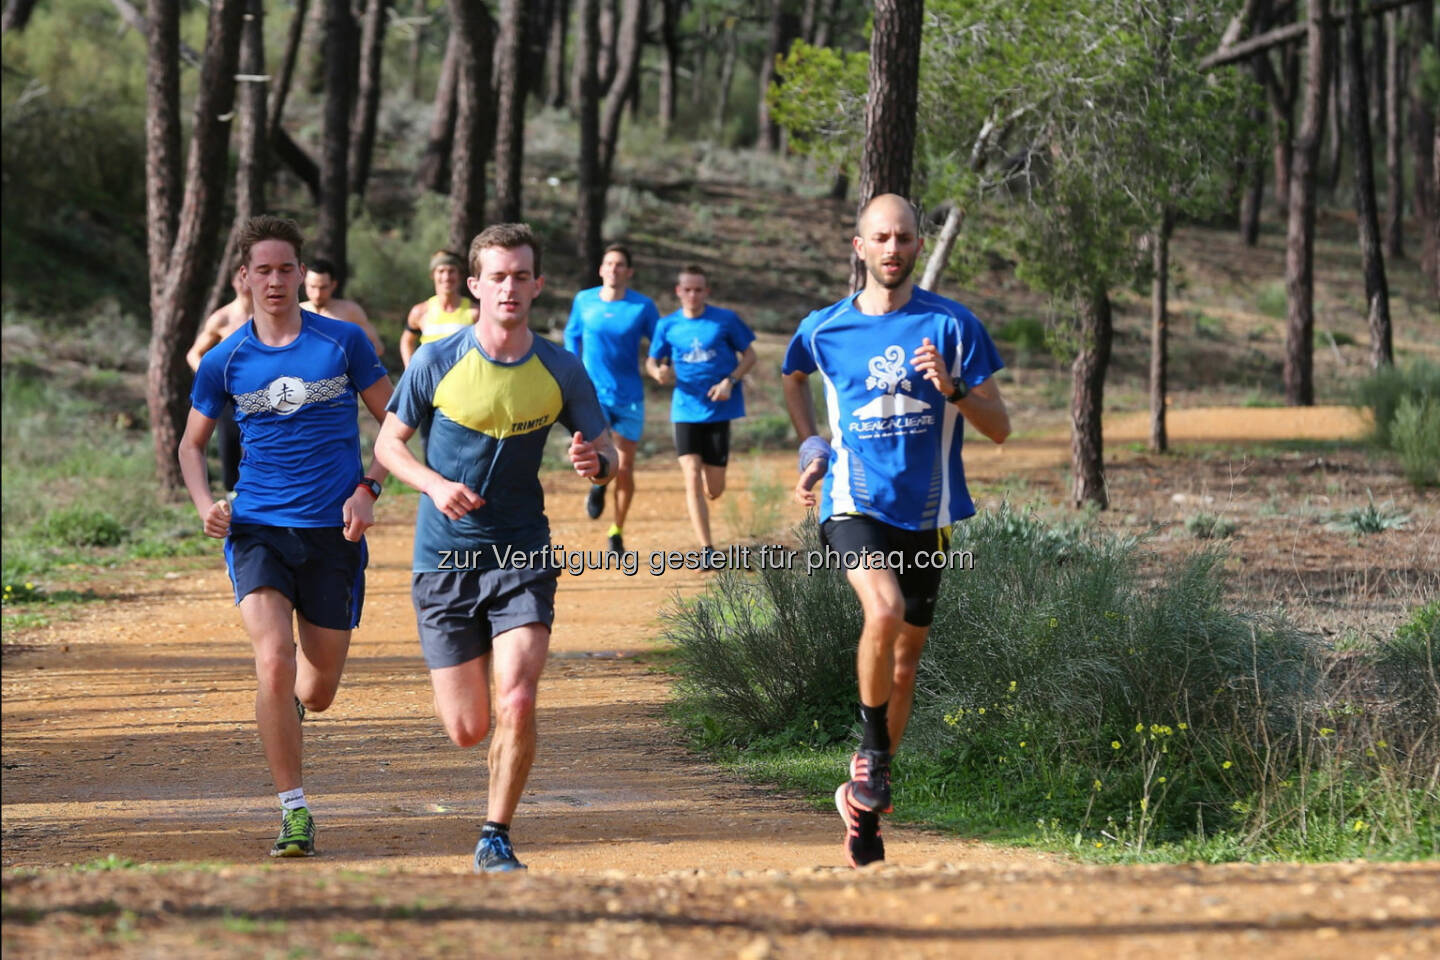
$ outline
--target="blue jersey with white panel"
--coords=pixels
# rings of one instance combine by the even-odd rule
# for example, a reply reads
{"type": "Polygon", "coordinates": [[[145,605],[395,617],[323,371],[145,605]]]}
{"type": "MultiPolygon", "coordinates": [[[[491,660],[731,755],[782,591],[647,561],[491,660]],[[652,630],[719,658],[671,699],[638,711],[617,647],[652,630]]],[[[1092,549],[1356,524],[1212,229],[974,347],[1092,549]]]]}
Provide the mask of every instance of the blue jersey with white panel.
{"type": "Polygon", "coordinates": [[[673,365],[676,381],[672,399],[672,421],[678,423],[700,423],[728,421],[745,416],[743,385],[735,384],[728,400],[720,404],[708,398],[708,390],[736,369],[737,358],[755,339],[754,334],[734,311],[708,305],[699,317],[690,318],[681,309],[660,319],[651,342],[649,355],[657,359],[669,359],[673,365]]]}
{"type": "Polygon", "coordinates": [[[526,355],[513,363],[494,360],[483,351],[474,328],[418,348],[397,386],[387,409],[412,428],[432,417],[426,454],[428,465],[449,480],[464,483],[486,502],[456,521],[445,516],[426,495],[419,498],[412,569],[419,573],[455,568],[454,555],[464,551],[468,569],[498,569],[507,547],[527,553],[549,545],[549,527],[544,512],[544,492],[538,476],[547,436],[555,422],[593,442],[608,426],[590,381],[577,358],[538,335],[526,355]]]}
{"type": "Polygon", "coordinates": [[[265,345],[257,335],[253,318],[203,355],[192,386],[191,406],[206,417],[216,419],[227,401],[233,402],[235,420],[241,435],[242,456],[232,509],[232,522],[294,527],[330,527],[343,525],[342,507],[363,475],[357,417],[357,395],[387,375],[364,331],[354,324],[302,310],[300,332],[290,343],[277,347],[265,345]]]}
{"type": "Polygon", "coordinates": [[[600,297],[602,286],[580,291],[575,297],[564,332],[565,348],[580,357],[600,400],[608,405],[644,403],[644,390],[639,368],[641,339],[653,339],[659,315],[653,300],[629,288],[622,299],[607,302],[600,297]]]}
{"type": "Polygon", "coordinates": [[[781,370],[822,375],[833,451],[819,504],[821,521],[837,514],[861,513],[907,530],[938,529],[975,514],[965,481],[962,457],[963,418],[955,404],[948,402],[931,383],[910,367],[910,359],[927,336],[947,360],[951,376],[974,388],[1004,366],[993,342],[979,321],[964,305],[916,287],[906,305],[886,315],[867,315],[856,309],[853,296],[810,314],[802,321],[788,347],[781,370]]]}

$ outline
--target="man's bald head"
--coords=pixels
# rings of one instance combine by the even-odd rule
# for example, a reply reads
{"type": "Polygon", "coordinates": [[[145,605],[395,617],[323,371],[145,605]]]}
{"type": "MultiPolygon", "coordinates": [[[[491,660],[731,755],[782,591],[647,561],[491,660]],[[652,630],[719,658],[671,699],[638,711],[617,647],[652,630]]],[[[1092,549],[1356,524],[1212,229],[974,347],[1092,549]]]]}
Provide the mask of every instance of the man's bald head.
{"type": "Polygon", "coordinates": [[[875,196],[863,206],[857,218],[856,234],[862,237],[866,235],[868,220],[872,215],[890,220],[903,217],[911,232],[918,233],[918,216],[912,204],[901,196],[891,193],[883,193],[875,196]]]}

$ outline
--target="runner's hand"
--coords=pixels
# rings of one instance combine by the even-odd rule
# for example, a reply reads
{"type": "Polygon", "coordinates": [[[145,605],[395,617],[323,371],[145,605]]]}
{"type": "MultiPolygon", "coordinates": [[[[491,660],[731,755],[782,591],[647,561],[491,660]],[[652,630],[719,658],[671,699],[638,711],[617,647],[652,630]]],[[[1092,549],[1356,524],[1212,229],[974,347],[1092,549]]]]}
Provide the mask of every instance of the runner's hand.
{"type": "Polygon", "coordinates": [[[214,502],[203,518],[203,528],[206,535],[213,538],[222,539],[228,535],[231,521],[231,506],[228,500],[223,499],[214,502]]]}
{"type": "Polygon", "coordinates": [[[580,477],[587,478],[597,477],[599,473],[599,459],[598,454],[593,443],[585,441],[582,432],[576,431],[572,436],[572,440],[568,453],[575,470],[580,477]]]}
{"type": "Polygon", "coordinates": [[[798,503],[807,507],[812,507],[816,506],[818,498],[813,488],[824,475],[828,468],[828,461],[824,458],[816,458],[810,462],[802,472],[793,492],[793,499],[798,503]]]}
{"type": "Polygon", "coordinates": [[[368,528],[374,525],[373,510],[375,500],[366,489],[358,487],[342,506],[343,534],[347,540],[358,542],[368,528]]]}
{"type": "Polygon", "coordinates": [[[484,505],[486,501],[464,484],[442,478],[423,491],[445,516],[453,520],[462,519],[467,513],[484,505]]]}
{"type": "Polygon", "coordinates": [[[726,401],[730,398],[733,388],[731,381],[728,377],[711,386],[707,392],[707,397],[713,402],[718,403],[722,403],[726,401]]]}
{"type": "Polygon", "coordinates": [[[916,350],[911,360],[912,366],[934,385],[942,395],[947,397],[955,390],[955,383],[941,357],[938,349],[928,337],[923,339],[922,346],[916,350]]]}

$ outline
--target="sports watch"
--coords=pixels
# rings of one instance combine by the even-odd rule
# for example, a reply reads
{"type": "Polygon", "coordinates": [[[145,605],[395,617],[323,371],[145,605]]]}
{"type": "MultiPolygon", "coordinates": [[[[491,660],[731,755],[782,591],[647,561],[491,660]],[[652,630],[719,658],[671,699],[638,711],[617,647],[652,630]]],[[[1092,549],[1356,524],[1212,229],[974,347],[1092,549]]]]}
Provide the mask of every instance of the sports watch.
{"type": "Polygon", "coordinates": [[[366,476],[357,482],[357,487],[363,487],[367,489],[377,501],[380,496],[382,491],[382,486],[380,482],[370,477],[366,476]]]}
{"type": "Polygon", "coordinates": [[[962,400],[968,395],[969,389],[961,378],[954,381],[955,385],[954,390],[946,397],[946,401],[952,403],[962,400]]]}

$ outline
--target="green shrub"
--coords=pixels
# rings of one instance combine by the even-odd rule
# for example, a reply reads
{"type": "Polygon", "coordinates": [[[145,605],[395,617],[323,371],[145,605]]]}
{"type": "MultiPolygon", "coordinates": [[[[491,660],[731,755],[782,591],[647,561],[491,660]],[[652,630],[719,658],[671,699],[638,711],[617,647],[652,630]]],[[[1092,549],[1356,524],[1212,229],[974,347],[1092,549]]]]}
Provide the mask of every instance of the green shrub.
{"type": "Polygon", "coordinates": [[[1284,283],[1280,281],[1275,281],[1262,286],[1257,301],[1257,307],[1261,313],[1276,319],[1282,319],[1287,316],[1288,304],[1284,283]]]}
{"type": "Polygon", "coordinates": [[[1419,361],[1406,368],[1386,367],[1379,369],[1357,386],[1356,404],[1372,409],[1374,420],[1374,437],[1381,446],[1393,448],[1391,432],[1402,400],[1408,397],[1420,405],[1426,398],[1440,405],[1440,365],[1419,361]]]}
{"type": "Polygon", "coordinates": [[[1186,518],[1185,523],[1185,528],[1190,535],[1197,539],[1225,539],[1230,537],[1238,530],[1238,525],[1233,521],[1222,516],[1208,513],[1202,512],[1186,518]]]}
{"type": "Polygon", "coordinates": [[[1406,478],[1416,487],[1440,485],[1440,397],[1425,397],[1418,399],[1408,396],[1400,399],[1391,428],[1391,440],[1399,456],[1406,478]]]}
{"type": "Polygon", "coordinates": [[[1018,316],[1007,321],[995,333],[996,339],[1013,345],[1018,349],[1038,352],[1046,347],[1046,328],[1042,321],[1032,316],[1018,316]]]}
{"type": "Polygon", "coordinates": [[[128,535],[126,529],[117,519],[107,512],[77,504],[59,510],[49,515],[41,526],[46,537],[61,544],[78,547],[89,546],[114,546],[124,541],[128,535]]]}
{"type": "Polygon", "coordinates": [[[1331,519],[1326,525],[1328,529],[1359,534],[1373,534],[1392,529],[1403,529],[1409,522],[1409,515],[1395,508],[1390,501],[1377,505],[1371,496],[1367,505],[1332,514],[1331,519]]]}

